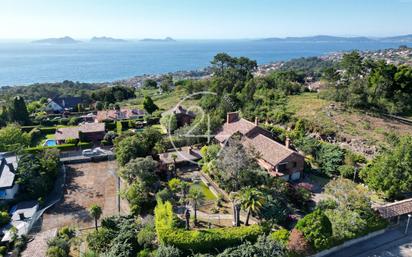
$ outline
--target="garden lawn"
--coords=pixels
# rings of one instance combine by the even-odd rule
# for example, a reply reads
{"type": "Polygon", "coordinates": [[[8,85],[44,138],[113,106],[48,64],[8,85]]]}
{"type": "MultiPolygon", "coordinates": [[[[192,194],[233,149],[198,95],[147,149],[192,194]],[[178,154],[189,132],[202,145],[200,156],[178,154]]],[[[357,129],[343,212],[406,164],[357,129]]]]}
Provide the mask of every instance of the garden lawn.
{"type": "Polygon", "coordinates": [[[217,198],[213,193],[208,187],[205,183],[201,182],[200,182],[196,184],[194,182],[191,186],[191,188],[196,188],[200,189],[204,193],[206,201],[207,200],[217,200],[217,198]]]}

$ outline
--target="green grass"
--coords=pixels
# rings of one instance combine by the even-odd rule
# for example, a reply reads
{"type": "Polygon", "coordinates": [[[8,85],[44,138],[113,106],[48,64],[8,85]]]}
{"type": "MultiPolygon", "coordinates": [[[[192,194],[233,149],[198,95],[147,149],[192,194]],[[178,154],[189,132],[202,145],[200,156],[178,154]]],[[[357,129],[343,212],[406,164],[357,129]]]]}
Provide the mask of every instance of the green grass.
{"type": "Polygon", "coordinates": [[[202,182],[197,183],[196,185],[194,182],[191,186],[191,188],[196,188],[202,190],[203,194],[204,193],[206,201],[207,200],[216,200],[217,198],[208,187],[206,184],[201,181],[202,182]]]}
{"type": "MultiPolygon", "coordinates": [[[[150,96],[158,107],[162,110],[166,110],[170,109],[174,107],[186,97],[186,93],[182,90],[177,89],[167,93],[159,94],[157,90],[149,89],[151,90],[145,89],[139,89],[136,93],[136,99],[130,99],[119,104],[122,106],[125,106],[135,108],[143,108],[143,101],[145,95],[150,96]]],[[[193,105],[197,105],[200,100],[194,99],[188,99],[184,101],[183,100],[182,105],[187,108],[193,105]]]]}

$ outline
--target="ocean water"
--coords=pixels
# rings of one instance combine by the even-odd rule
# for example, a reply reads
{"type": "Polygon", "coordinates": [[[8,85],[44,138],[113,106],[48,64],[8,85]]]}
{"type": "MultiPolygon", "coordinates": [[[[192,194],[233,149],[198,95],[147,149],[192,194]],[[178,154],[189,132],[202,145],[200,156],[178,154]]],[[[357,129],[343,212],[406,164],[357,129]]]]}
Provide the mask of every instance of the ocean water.
{"type": "Polygon", "coordinates": [[[82,43],[70,45],[48,45],[17,42],[0,42],[0,86],[26,85],[39,82],[56,82],[66,80],[86,82],[105,82],[128,78],[138,75],[164,73],[185,70],[195,70],[208,66],[214,55],[222,51],[235,56],[245,56],[258,61],[258,65],[281,60],[288,60],[294,58],[324,55],[333,52],[357,49],[362,50],[372,50],[397,47],[402,43],[365,42],[361,43],[295,43],[246,40],[226,40],[194,41],[186,40],[173,42],[137,42],[110,44],[102,44],[82,43]]]}

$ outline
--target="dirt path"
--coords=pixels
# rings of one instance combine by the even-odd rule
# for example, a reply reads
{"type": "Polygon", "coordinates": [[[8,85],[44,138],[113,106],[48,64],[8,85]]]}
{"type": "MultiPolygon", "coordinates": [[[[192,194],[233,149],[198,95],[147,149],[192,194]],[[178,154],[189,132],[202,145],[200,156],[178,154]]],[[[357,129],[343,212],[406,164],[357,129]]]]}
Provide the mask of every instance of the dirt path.
{"type": "Polygon", "coordinates": [[[52,230],[43,231],[36,234],[33,240],[28,242],[27,247],[21,256],[24,257],[42,257],[46,256],[47,246],[47,242],[56,235],[57,229],[50,229],[52,230]]]}

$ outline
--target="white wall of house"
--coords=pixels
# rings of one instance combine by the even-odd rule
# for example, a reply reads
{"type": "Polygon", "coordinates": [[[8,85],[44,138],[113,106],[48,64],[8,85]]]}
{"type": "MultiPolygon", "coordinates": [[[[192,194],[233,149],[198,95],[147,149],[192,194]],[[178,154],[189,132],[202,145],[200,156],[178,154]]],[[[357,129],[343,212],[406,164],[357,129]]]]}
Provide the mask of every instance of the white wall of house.
{"type": "Polygon", "coordinates": [[[53,101],[52,101],[48,103],[45,109],[47,110],[45,111],[63,111],[63,108],[59,105],[53,101]]]}
{"type": "Polygon", "coordinates": [[[3,190],[5,191],[5,195],[4,196],[0,196],[0,200],[9,200],[14,199],[14,198],[18,191],[19,187],[19,185],[15,184],[14,185],[12,188],[7,189],[3,190]]]}

